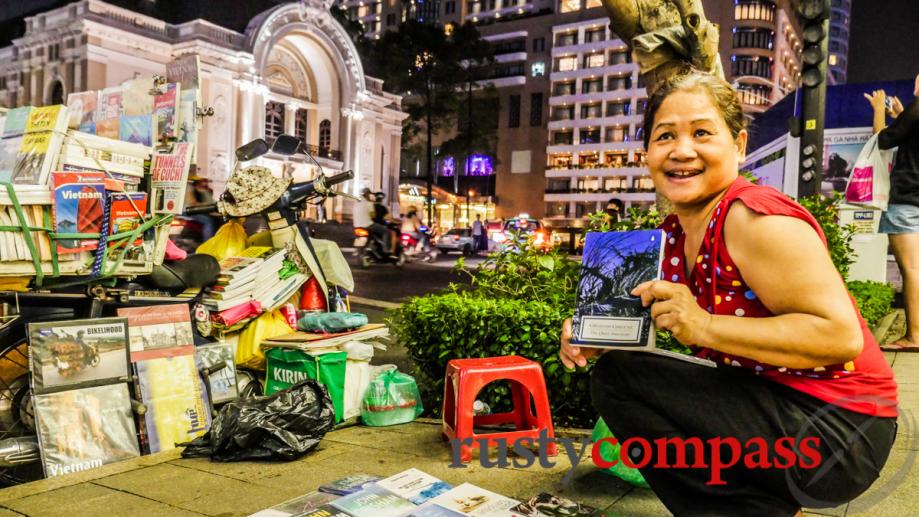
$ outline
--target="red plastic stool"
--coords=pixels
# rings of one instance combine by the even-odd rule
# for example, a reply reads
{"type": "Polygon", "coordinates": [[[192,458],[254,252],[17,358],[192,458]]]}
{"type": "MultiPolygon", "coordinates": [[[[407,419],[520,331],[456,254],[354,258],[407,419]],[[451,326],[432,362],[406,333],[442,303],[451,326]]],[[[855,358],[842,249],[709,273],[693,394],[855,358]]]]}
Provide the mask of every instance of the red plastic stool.
{"type": "MultiPolygon", "coordinates": [[[[508,448],[512,447],[515,440],[526,437],[536,440],[541,430],[546,429],[548,437],[555,438],[545,382],[540,364],[519,356],[502,356],[500,357],[450,360],[447,366],[443,407],[443,436],[446,440],[473,438],[473,446],[460,444],[460,458],[463,463],[471,462],[473,448],[479,445],[478,438],[487,439],[489,447],[497,446],[496,439],[506,439],[508,448]],[[499,380],[510,380],[514,408],[511,412],[486,415],[474,416],[473,404],[480,390],[490,383],[499,380]],[[485,425],[498,425],[514,422],[516,431],[475,434],[474,427],[485,425]],[[536,414],[531,411],[531,396],[535,406],[536,414]]],[[[547,453],[551,456],[557,455],[557,444],[553,441],[547,446],[547,453]]]]}

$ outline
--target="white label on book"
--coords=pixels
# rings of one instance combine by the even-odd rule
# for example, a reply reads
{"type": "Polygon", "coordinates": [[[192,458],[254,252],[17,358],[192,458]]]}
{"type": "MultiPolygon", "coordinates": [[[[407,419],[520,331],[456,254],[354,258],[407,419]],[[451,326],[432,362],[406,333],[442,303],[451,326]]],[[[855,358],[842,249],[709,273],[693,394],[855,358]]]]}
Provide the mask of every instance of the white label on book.
{"type": "Polygon", "coordinates": [[[639,339],[641,328],[642,318],[625,318],[590,316],[582,316],[579,340],[598,340],[640,344],[639,339]]]}

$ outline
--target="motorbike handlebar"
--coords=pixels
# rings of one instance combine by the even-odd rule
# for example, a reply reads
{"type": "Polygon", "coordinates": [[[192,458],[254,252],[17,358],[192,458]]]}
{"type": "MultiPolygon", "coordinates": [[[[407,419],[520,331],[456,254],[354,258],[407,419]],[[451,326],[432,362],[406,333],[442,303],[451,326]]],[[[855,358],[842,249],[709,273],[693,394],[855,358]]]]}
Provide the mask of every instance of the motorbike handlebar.
{"type": "Polygon", "coordinates": [[[325,178],[326,186],[330,187],[349,180],[353,178],[354,175],[353,171],[349,170],[333,176],[325,178]]]}
{"type": "Polygon", "coordinates": [[[189,215],[208,214],[217,211],[217,203],[208,203],[206,204],[191,205],[186,207],[182,215],[189,215]]]}

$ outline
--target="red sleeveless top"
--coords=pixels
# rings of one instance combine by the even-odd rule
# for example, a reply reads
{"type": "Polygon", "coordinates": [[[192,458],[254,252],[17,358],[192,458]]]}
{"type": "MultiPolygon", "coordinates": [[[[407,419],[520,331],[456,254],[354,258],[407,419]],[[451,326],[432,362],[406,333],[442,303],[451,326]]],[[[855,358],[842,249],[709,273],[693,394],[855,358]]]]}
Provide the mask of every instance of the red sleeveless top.
{"type": "MultiPolygon", "coordinates": [[[[730,204],[737,200],[758,214],[796,217],[810,224],[826,246],[826,239],[818,223],[808,211],[774,188],[754,185],[739,176],[716,207],[689,278],[685,278],[684,259],[684,233],[675,214],[668,217],[660,227],[667,233],[662,279],[688,286],[701,307],[711,314],[744,317],[768,317],[773,315],[745,283],[741,273],[733,262],[724,241],[723,229],[730,204]]],[[[864,338],[863,351],[851,362],[808,369],[795,369],[761,363],[744,357],[728,355],[708,348],[694,347],[696,355],[713,360],[721,367],[741,367],[774,381],[806,393],[824,401],[855,412],[883,417],[897,417],[897,388],[893,374],[869,328],[859,313],[858,318],[864,338]]]]}

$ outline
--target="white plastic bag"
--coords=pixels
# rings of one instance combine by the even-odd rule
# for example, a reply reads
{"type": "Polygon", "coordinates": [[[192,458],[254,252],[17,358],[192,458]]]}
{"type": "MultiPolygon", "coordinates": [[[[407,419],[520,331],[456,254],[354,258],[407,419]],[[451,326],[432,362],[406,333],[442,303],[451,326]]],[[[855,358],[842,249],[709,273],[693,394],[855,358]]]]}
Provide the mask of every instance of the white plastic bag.
{"type": "Polygon", "coordinates": [[[877,146],[878,135],[873,135],[865,144],[855,162],[846,187],[845,196],[845,202],[855,205],[883,210],[887,210],[890,186],[890,174],[895,156],[895,150],[882,150],[877,146]]]}

